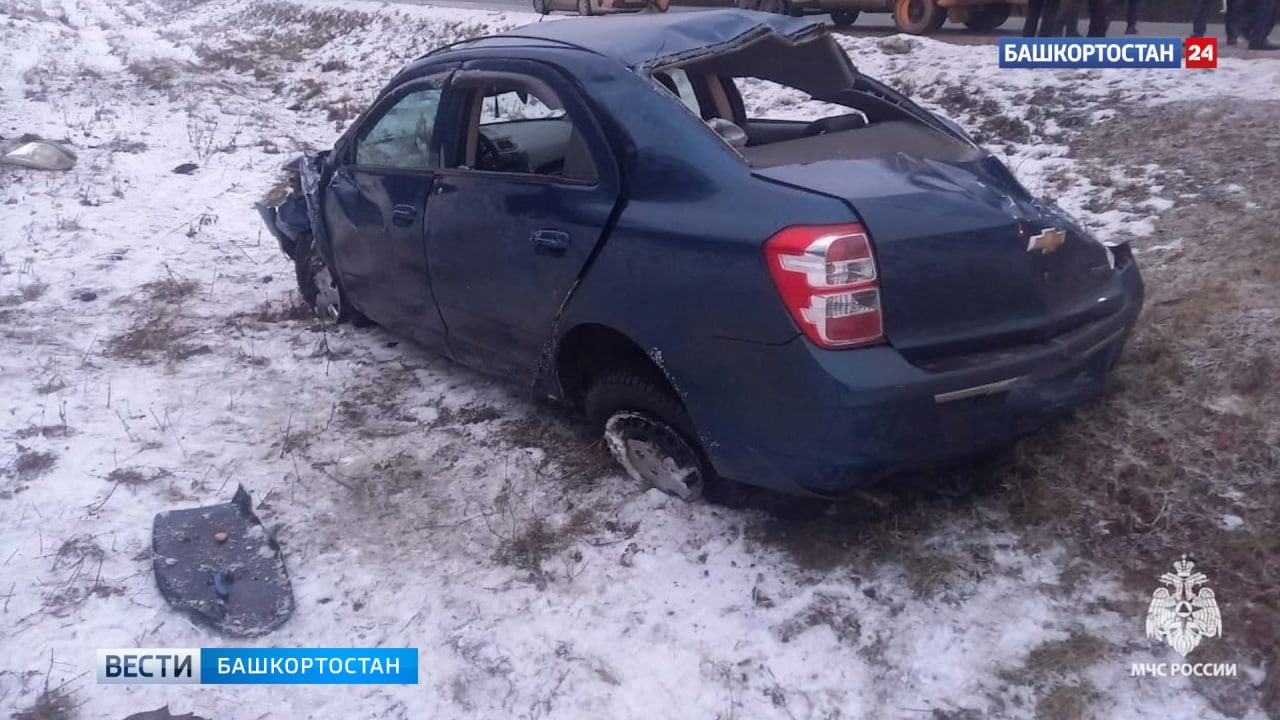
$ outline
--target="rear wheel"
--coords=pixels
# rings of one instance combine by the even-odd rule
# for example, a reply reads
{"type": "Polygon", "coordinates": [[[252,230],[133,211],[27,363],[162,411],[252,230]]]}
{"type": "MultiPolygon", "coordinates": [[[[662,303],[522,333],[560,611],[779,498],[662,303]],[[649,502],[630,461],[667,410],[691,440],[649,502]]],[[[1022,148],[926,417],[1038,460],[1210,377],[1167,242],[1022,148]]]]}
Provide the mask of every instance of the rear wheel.
{"type": "Polygon", "coordinates": [[[896,0],[893,14],[896,26],[903,32],[918,35],[926,34],[940,28],[946,20],[946,12],[931,0],[896,0]]]}
{"type": "Polygon", "coordinates": [[[308,233],[299,238],[294,250],[295,275],[300,294],[319,318],[328,322],[337,323],[351,322],[358,326],[367,325],[370,321],[349,304],[338,281],[319,252],[314,246],[312,235],[308,233]]]}
{"type": "Polygon", "coordinates": [[[968,29],[980,32],[989,32],[1001,26],[1009,19],[1011,12],[1010,4],[993,4],[975,7],[970,10],[967,18],[964,23],[968,29]]]}
{"type": "Polygon", "coordinates": [[[577,0],[577,6],[578,14],[581,16],[589,16],[593,14],[591,4],[591,0],[577,0]]]}
{"type": "Polygon", "coordinates": [[[847,27],[853,25],[859,15],[859,11],[855,10],[837,10],[830,13],[832,21],[836,26],[843,27],[847,27]]]}
{"type": "Polygon", "coordinates": [[[550,0],[532,0],[533,9],[537,14],[546,15],[550,13],[550,0]]]}
{"type": "Polygon", "coordinates": [[[757,9],[760,11],[777,14],[785,14],[789,11],[788,3],[784,0],[759,0],[757,9]]]}
{"type": "Polygon", "coordinates": [[[631,370],[619,370],[606,373],[589,385],[584,404],[588,421],[593,428],[603,429],[608,448],[615,459],[634,480],[689,502],[717,494],[724,482],[716,476],[698,442],[688,415],[680,401],[656,372],[644,373],[631,370]]]}

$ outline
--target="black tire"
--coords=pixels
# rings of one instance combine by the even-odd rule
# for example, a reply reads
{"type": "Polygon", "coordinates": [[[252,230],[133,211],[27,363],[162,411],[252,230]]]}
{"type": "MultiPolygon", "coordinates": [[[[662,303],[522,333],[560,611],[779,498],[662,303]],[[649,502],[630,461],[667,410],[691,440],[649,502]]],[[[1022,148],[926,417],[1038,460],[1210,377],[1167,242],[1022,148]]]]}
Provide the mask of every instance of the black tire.
{"type": "Polygon", "coordinates": [[[686,410],[665,381],[655,372],[638,372],[627,368],[604,373],[590,384],[584,400],[585,414],[593,432],[603,432],[610,418],[617,413],[631,412],[657,419],[676,432],[694,453],[702,483],[701,498],[723,504],[732,504],[734,484],[719,477],[708,460],[686,410]]]}
{"type": "Polygon", "coordinates": [[[550,12],[550,0],[532,0],[533,11],[541,15],[548,15],[550,12]]]}
{"type": "Polygon", "coordinates": [[[945,10],[939,7],[931,0],[896,0],[893,13],[895,23],[902,32],[917,35],[923,35],[938,29],[945,23],[947,15],[945,10]]]}
{"type": "Polygon", "coordinates": [[[788,3],[784,0],[760,0],[757,9],[762,12],[778,14],[786,14],[789,8],[788,3]]]}
{"type": "Polygon", "coordinates": [[[331,272],[322,256],[314,246],[311,233],[307,233],[298,238],[294,251],[294,265],[296,281],[302,298],[318,317],[329,322],[340,323],[350,322],[357,326],[366,326],[372,323],[348,302],[335,274],[331,272]],[[336,294],[337,302],[324,302],[321,298],[321,290],[317,281],[327,276],[331,283],[331,292],[336,294]]]}
{"type": "Polygon", "coordinates": [[[994,4],[974,7],[969,11],[969,15],[964,24],[971,30],[979,32],[990,32],[1004,24],[1009,18],[1011,14],[1011,6],[1007,4],[994,4]]]}
{"type": "Polygon", "coordinates": [[[735,6],[739,9],[753,11],[761,11],[761,0],[735,0],[735,6]]]}
{"type": "Polygon", "coordinates": [[[579,16],[591,16],[593,12],[591,4],[591,0],[577,0],[577,8],[579,16]]]}
{"type": "Polygon", "coordinates": [[[833,10],[830,14],[833,24],[839,27],[849,27],[855,23],[859,15],[859,11],[855,10],[833,10]]]}

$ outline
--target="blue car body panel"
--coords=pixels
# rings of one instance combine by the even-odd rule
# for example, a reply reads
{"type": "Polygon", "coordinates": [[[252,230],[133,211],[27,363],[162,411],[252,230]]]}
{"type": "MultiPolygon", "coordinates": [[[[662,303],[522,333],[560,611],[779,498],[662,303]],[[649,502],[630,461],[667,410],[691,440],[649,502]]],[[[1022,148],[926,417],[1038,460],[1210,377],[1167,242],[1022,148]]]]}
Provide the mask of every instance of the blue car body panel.
{"type": "MultiPolygon", "coordinates": [[[[539,394],[567,398],[556,360],[563,339],[581,326],[604,326],[632,340],[666,375],[687,409],[709,461],[727,478],[796,493],[838,495],[889,473],[926,467],[999,448],[1099,394],[1132,329],[1144,299],[1141,279],[1127,246],[1108,251],[1054,207],[1033,198],[1004,167],[951,123],[936,118],[871,78],[859,77],[853,89],[873,106],[951,138],[954,154],[925,158],[902,152],[753,167],[641,71],[771,33],[790,43],[826,32],[809,20],[730,10],[542,23],[436,51],[407,66],[388,85],[377,105],[425,77],[460,77],[469,72],[521,72],[554,87],[599,166],[596,183],[551,182],[531,176],[483,177],[466,169],[360,178],[342,164],[362,122],[354,123],[329,156],[304,161],[300,191],[306,198],[315,242],[357,307],[379,321],[469,365],[525,382],[539,394]],[[824,350],[801,336],[765,266],[763,242],[783,227],[863,223],[874,243],[883,292],[887,344],[852,350],[824,350]],[[1064,228],[1068,241],[1055,256],[1021,251],[1027,235],[1049,227],[1064,228]],[[403,205],[421,213],[396,229],[395,208],[403,205]]],[[[296,241],[297,209],[263,214],[288,254],[296,241]]],[[[435,139],[451,131],[447,92],[435,139]]]]}

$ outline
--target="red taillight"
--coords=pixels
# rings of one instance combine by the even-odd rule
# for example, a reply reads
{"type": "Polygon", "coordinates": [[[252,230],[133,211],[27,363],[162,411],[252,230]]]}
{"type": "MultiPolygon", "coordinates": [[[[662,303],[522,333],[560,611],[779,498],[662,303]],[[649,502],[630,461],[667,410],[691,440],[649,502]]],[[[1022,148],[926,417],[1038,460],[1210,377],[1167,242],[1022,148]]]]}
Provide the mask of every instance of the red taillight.
{"type": "Polygon", "coordinates": [[[841,348],[873,344],[883,341],[883,322],[875,262],[869,237],[862,225],[795,226],[782,229],[765,243],[766,261],[786,307],[810,341],[824,348],[841,348]]]}

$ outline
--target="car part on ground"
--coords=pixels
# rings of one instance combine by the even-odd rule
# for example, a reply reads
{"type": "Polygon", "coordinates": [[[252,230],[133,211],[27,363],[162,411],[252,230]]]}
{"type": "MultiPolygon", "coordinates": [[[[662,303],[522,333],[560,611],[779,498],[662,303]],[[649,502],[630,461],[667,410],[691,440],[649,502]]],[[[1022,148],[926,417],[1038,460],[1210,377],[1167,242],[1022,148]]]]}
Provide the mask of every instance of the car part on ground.
{"type": "Polygon", "coordinates": [[[0,152],[0,164],[4,164],[34,169],[52,171],[65,171],[74,167],[77,157],[72,151],[56,143],[37,140],[17,143],[0,152]]]}
{"type": "Polygon", "coordinates": [[[272,631],[288,620],[295,607],[291,586],[280,547],[254,513],[249,493],[240,486],[230,502],[210,506],[162,512],[155,516],[153,530],[153,567],[160,592],[167,602],[202,624],[233,637],[257,637],[272,631]]]}

